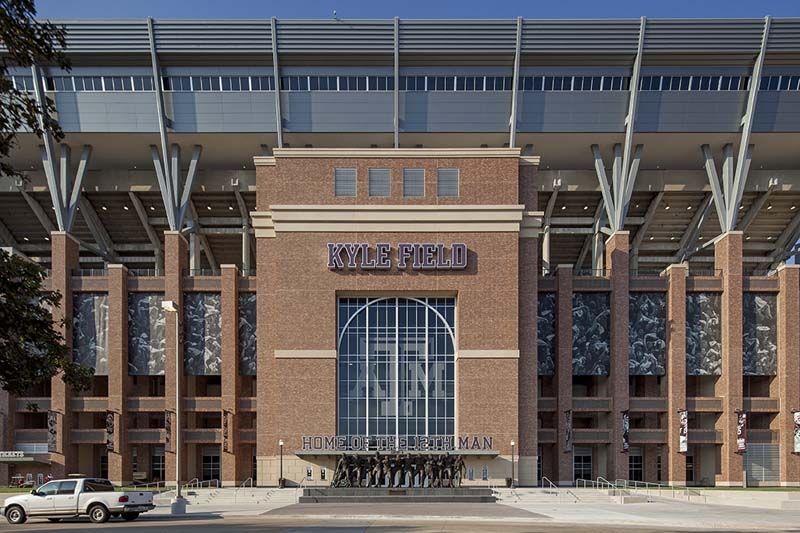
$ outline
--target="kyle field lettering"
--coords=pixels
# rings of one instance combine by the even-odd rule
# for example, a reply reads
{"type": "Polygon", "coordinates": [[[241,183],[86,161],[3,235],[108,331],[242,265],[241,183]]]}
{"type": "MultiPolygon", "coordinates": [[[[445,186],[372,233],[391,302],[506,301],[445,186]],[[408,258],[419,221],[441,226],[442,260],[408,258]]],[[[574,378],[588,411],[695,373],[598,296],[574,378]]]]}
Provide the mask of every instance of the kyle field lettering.
{"type": "Polygon", "coordinates": [[[397,269],[404,270],[410,265],[412,270],[464,270],[467,266],[467,246],[463,243],[454,243],[448,248],[442,243],[399,243],[394,254],[391,246],[386,243],[379,243],[372,247],[367,243],[327,243],[328,258],[327,267],[332,270],[389,270],[394,265],[397,269]]]}

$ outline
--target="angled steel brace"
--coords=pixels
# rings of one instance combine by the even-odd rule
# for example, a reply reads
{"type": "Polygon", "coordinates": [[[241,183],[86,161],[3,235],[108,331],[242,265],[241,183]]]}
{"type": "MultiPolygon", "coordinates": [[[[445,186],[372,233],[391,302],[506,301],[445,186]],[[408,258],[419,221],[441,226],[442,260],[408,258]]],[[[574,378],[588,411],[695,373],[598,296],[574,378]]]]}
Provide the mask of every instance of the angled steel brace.
{"type": "Polygon", "coordinates": [[[604,202],[601,200],[595,211],[592,232],[585,238],[584,243],[575,264],[575,269],[580,269],[585,261],[585,258],[592,246],[593,240],[603,224],[605,216],[605,211],[604,202]]]}
{"type": "Polygon", "coordinates": [[[39,222],[48,234],[57,230],[38,201],[34,198],[25,190],[19,189],[20,192],[33,212],[39,222]]]}
{"type": "MultiPolygon", "coordinates": [[[[276,121],[277,143],[277,148],[283,148],[282,123],[282,118],[280,94],[280,72],[279,65],[278,42],[276,17],[270,18],[270,26],[272,45],[272,52],[273,72],[275,87],[275,103],[276,121]]],[[[396,78],[395,91],[397,91],[398,83],[396,78]]]]}
{"type": "Polygon", "coordinates": [[[144,206],[138,196],[133,192],[128,191],[129,197],[145,230],[154,250],[155,258],[156,275],[163,275],[163,264],[164,258],[162,245],[157,233],[153,227],[149,223],[147,213],[144,206]]]}
{"type": "Polygon", "coordinates": [[[103,256],[113,263],[117,260],[114,244],[111,238],[99,217],[95,209],[84,195],[80,195],[78,201],[83,216],[99,250],[103,251],[103,256]]]}
{"type": "MultiPolygon", "coordinates": [[[[196,175],[198,162],[202,153],[202,145],[194,145],[191,159],[185,182],[182,187],[182,193],[179,198],[179,202],[177,205],[178,210],[176,216],[176,227],[181,229],[190,198],[196,175]]],[[[180,163],[173,162],[173,166],[180,163]]],[[[179,169],[176,174],[180,174],[179,169]]]]}
{"type": "Polygon", "coordinates": [[[746,111],[741,123],[742,127],[738,157],[730,196],[728,198],[728,228],[732,229],[735,225],[736,212],[743,193],[748,174],[753,148],[750,144],[750,140],[754,118],[757,99],[767,47],[771,23],[771,17],[767,16],[764,20],[764,25],[760,49],[755,61],[751,78],[746,111]]]}
{"type": "Polygon", "coordinates": [[[189,198],[188,205],[192,219],[194,228],[193,232],[200,243],[207,260],[215,275],[219,274],[219,265],[216,260],[207,238],[206,234],[202,232],[202,227],[199,222],[199,218],[194,203],[189,198]]]}
{"type": "Polygon", "coordinates": [[[759,265],[759,268],[764,268],[768,265],[772,268],[776,268],[782,262],[794,255],[791,251],[796,245],[797,241],[800,240],[800,212],[793,217],[793,218],[776,241],[774,250],[770,253],[770,259],[759,265]]]}
{"type": "Polygon", "coordinates": [[[161,195],[170,229],[176,231],[174,203],[172,201],[173,195],[171,189],[171,180],[167,173],[167,166],[163,164],[157,146],[151,144],[150,148],[151,154],[161,195]]]}
{"type": "Polygon", "coordinates": [[[638,257],[639,249],[644,239],[657,210],[657,209],[663,198],[665,193],[662,191],[657,193],[648,206],[644,217],[644,221],[637,231],[632,243],[630,258],[631,268],[634,270],[638,270],[638,257]]]}
{"type": "Polygon", "coordinates": [[[679,244],[679,248],[676,257],[678,262],[682,262],[689,259],[696,251],[695,248],[700,229],[707,218],[713,199],[713,194],[707,194],[696,211],[679,244]]]}
{"type": "Polygon", "coordinates": [[[15,248],[20,248],[18,243],[6,225],[0,219],[0,242],[8,246],[15,248]]]}
{"type": "MultiPolygon", "coordinates": [[[[612,193],[606,173],[601,153],[598,145],[594,144],[591,147],[594,158],[596,172],[601,189],[603,201],[598,205],[604,207],[610,224],[614,217],[614,213],[613,211],[614,203],[612,193]]],[[[597,220],[597,214],[594,219],[597,220]]]]}
{"type": "Polygon", "coordinates": [[[729,232],[730,228],[726,227],[727,215],[727,205],[725,201],[725,197],[723,191],[720,186],[720,181],[717,172],[714,159],[709,145],[703,144],[701,148],[705,161],[705,167],[708,179],[712,190],[713,200],[717,211],[722,233],[729,232]]]}
{"type": "Polygon", "coordinates": [[[543,220],[542,241],[542,263],[543,273],[546,274],[550,272],[550,238],[552,229],[551,224],[552,215],[561,186],[561,182],[560,178],[555,178],[553,185],[553,191],[548,201],[545,211],[543,220]]]}
{"type": "Polygon", "coordinates": [[[516,144],[517,114],[518,105],[519,81],[521,47],[523,24],[523,18],[518,16],[517,20],[516,41],[512,83],[512,95],[510,117],[510,128],[509,147],[515,148],[516,144]]]}
{"type": "Polygon", "coordinates": [[[745,214],[738,226],[737,229],[743,232],[747,230],[754,220],[769,198],[776,184],[774,181],[770,181],[768,188],[764,193],[760,194],[754,203],[753,203],[745,214]]]}

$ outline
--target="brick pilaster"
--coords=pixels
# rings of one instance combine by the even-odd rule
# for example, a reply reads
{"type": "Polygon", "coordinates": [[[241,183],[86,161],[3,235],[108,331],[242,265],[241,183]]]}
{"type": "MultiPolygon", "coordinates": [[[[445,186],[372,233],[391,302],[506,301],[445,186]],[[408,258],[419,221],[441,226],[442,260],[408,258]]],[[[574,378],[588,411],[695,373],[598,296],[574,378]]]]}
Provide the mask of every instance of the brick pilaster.
{"type": "Polygon", "coordinates": [[[742,312],[742,255],[743,233],[739,231],[731,231],[724,234],[715,245],[715,268],[722,277],[723,289],[721,300],[722,358],[722,373],[716,387],[716,396],[722,397],[723,411],[717,424],[717,429],[723,432],[720,471],[716,476],[716,484],[721,486],[738,485],[742,482],[743,458],[736,453],[737,427],[737,416],[734,410],[742,408],[742,337],[743,333],[742,312]]]}
{"type": "MultiPolygon", "coordinates": [[[[67,232],[51,232],[52,257],[51,280],[51,288],[62,295],[61,306],[53,312],[55,327],[64,337],[66,344],[71,353],[73,343],[71,322],[73,318],[73,295],[71,285],[72,271],[79,268],[79,242],[67,232]],[[63,319],[64,325],[58,324],[63,319]]],[[[74,425],[74,418],[70,409],[71,390],[66,386],[60,374],[52,378],[51,387],[51,410],[57,413],[56,449],[51,454],[51,470],[54,477],[65,477],[68,473],[77,472],[77,456],[75,446],[71,444],[70,433],[74,425]]]]}
{"type": "Polygon", "coordinates": [[[238,441],[238,399],[240,395],[240,385],[238,349],[238,291],[239,273],[237,265],[221,265],[222,276],[221,281],[221,301],[222,323],[221,333],[222,361],[222,393],[223,425],[227,417],[228,429],[228,446],[226,451],[223,438],[223,448],[221,452],[221,475],[223,484],[227,486],[235,486],[243,480],[238,477],[240,469],[239,462],[249,463],[238,441]]]}
{"type": "Polygon", "coordinates": [[[607,239],[605,249],[605,258],[606,274],[610,278],[611,290],[610,298],[611,324],[610,339],[611,357],[609,390],[612,398],[611,429],[612,441],[609,447],[609,455],[608,474],[617,479],[628,479],[628,455],[623,453],[622,411],[629,409],[629,253],[629,231],[617,231],[607,239]]]}
{"type": "MultiPolygon", "coordinates": [[[[565,411],[572,409],[572,375],[573,371],[572,350],[573,269],[571,265],[559,265],[556,270],[557,284],[556,306],[557,310],[557,347],[556,380],[557,408],[556,417],[557,442],[555,452],[557,459],[557,477],[559,486],[569,486],[573,484],[573,453],[564,453],[567,449],[565,429],[565,411]]],[[[571,446],[574,448],[574,438],[571,446]]]]}
{"type": "Polygon", "coordinates": [[[274,319],[274,305],[265,305],[265,302],[275,302],[275,282],[272,276],[264,274],[270,268],[275,238],[258,237],[256,241],[257,262],[260,273],[257,277],[257,313],[256,318],[258,335],[257,352],[257,368],[256,403],[257,407],[256,424],[256,454],[258,459],[257,479],[260,486],[277,485],[277,478],[268,467],[278,454],[278,412],[280,400],[274,389],[273,382],[276,365],[274,354],[276,334],[270,324],[274,319]]]}
{"type": "Polygon", "coordinates": [[[537,408],[538,388],[537,373],[538,369],[537,348],[537,327],[538,275],[537,271],[539,238],[520,238],[519,263],[519,282],[520,286],[519,309],[519,343],[520,357],[518,370],[519,374],[518,419],[520,468],[518,477],[520,485],[536,485],[536,457],[538,453],[538,431],[537,408]]]}
{"type": "Polygon", "coordinates": [[[778,295],[778,373],[779,403],[781,411],[777,414],[778,421],[780,456],[780,479],[783,486],[800,486],[800,455],[794,453],[794,427],[792,410],[800,410],[800,337],[798,337],[798,324],[800,324],[800,265],[782,265],[778,270],[778,275],[780,291],[778,295]]]}
{"type": "MultiPolygon", "coordinates": [[[[165,478],[171,481],[175,474],[175,437],[181,429],[175,423],[175,413],[182,408],[182,400],[185,383],[183,364],[183,332],[179,329],[183,322],[183,273],[188,267],[188,244],[184,236],[177,231],[164,231],[164,242],[165,267],[164,272],[164,300],[173,300],[178,310],[178,314],[170,312],[165,313],[165,338],[166,342],[165,373],[165,409],[173,415],[172,428],[173,440],[171,450],[165,454],[165,478]],[[176,405],[176,390],[180,393],[181,403],[176,405]],[[178,320],[178,339],[176,339],[176,320],[178,320]],[[179,371],[176,379],[176,364],[179,364],[179,371]]],[[[182,441],[182,461],[181,470],[183,481],[186,481],[187,448],[182,441]]],[[[185,416],[181,410],[181,426],[185,426],[185,416]]]]}
{"type": "Polygon", "coordinates": [[[108,265],[107,281],[108,285],[108,378],[109,382],[108,393],[108,409],[115,413],[114,450],[108,452],[108,476],[113,482],[122,484],[132,481],[131,453],[127,441],[128,415],[126,405],[129,394],[130,378],[128,374],[128,303],[127,282],[128,272],[124,265],[117,264],[108,265]]]}
{"type": "Polygon", "coordinates": [[[668,267],[664,273],[668,283],[667,302],[667,329],[666,333],[667,349],[667,427],[666,444],[663,449],[662,464],[662,480],[670,484],[684,485],[686,480],[686,454],[679,452],[680,417],[677,411],[686,407],[686,277],[688,268],[686,264],[675,264],[668,267]]]}

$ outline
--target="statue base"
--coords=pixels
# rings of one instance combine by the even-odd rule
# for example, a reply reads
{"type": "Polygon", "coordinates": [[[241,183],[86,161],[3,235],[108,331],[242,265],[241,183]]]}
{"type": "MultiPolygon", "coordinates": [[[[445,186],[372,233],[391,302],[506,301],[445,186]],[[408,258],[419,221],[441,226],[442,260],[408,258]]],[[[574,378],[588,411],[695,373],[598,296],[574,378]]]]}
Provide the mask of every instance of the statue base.
{"type": "Polygon", "coordinates": [[[391,502],[418,503],[495,503],[496,499],[490,488],[376,488],[305,488],[299,499],[299,503],[387,503],[391,502]]]}

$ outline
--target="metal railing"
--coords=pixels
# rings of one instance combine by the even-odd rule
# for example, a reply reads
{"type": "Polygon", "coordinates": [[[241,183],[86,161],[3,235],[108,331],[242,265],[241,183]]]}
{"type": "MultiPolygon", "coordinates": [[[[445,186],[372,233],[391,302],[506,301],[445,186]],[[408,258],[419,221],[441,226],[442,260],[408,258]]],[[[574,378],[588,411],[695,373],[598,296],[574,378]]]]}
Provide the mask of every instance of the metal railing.
{"type": "Polygon", "coordinates": [[[294,498],[295,502],[295,503],[299,503],[299,499],[301,495],[307,479],[306,477],[303,477],[295,488],[294,498]]]}
{"type": "Polygon", "coordinates": [[[254,480],[251,476],[244,481],[235,489],[234,494],[234,503],[237,503],[237,500],[239,493],[241,490],[249,487],[251,490],[251,495],[252,493],[253,484],[254,480]]]}
{"type": "Polygon", "coordinates": [[[190,269],[188,270],[184,270],[183,273],[184,276],[194,277],[199,276],[209,276],[218,277],[221,275],[220,271],[211,269],[190,269]]]}
{"type": "Polygon", "coordinates": [[[193,479],[181,486],[184,489],[188,489],[195,488],[193,489],[208,488],[219,488],[221,482],[217,479],[207,480],[200,480],[197,478],[193,478],[193,479]]]}
{"type": "Polygon", "coordinates": [[[162,275],[155,269],[150,269],[137,268],[133,269],[128,269],[128,276],[139,277],[157,277],[162,275]]]}
{"type": "Polygon", "coordinates": [[[107,269],[73,269],[72,272],[72,276],[79,277],[103,277],[108,275],[107,269]]]}
{"type": "Polygon", "coordinates": [[[605,277],[605,270],[601,269],[576,269],[572,272],[574,277],[605,277]]]}

